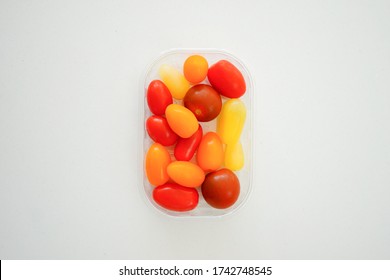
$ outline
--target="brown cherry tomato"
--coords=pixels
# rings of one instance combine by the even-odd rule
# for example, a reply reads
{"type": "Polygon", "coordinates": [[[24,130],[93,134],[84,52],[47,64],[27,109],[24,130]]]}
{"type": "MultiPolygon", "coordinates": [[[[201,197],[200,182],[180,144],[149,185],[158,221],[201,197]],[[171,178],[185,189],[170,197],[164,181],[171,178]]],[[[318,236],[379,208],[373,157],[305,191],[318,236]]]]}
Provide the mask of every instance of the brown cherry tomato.
{"type": "Polygon", "coordinates": [[[193,112],[198,121],[205,122],[211,121],[217,117],[221,110],[222,102],[220,94],[215,90],[211,86],[203,84],[199,84],[192,87],[188,90],[184,98],[184,106],[193,112]]]}
{"type": "Polygon", "coordinates": [[[239,181],[237,177],[233,172],[225,168],[220,170],[212,172],[207,174],[201,188],[203,196],[207,203],[214,208],[223,209],[227,208],[233,205],[237,200],[239,196],[240,190],[240,185],[239,181]]]}

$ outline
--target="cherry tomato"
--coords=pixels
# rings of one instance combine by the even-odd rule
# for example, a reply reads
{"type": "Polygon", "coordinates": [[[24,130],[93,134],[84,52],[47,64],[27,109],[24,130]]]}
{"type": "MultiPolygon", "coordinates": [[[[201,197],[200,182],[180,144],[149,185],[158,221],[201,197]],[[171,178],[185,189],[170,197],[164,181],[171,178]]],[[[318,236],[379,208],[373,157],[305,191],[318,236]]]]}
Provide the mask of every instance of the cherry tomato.
{"type": "Polygon", "coordinates": [[[197,150],[202,138],[203,134],[203,130],[201,125],[200,124],[198,129],[193,135],[188,138],[179,138],[175,147],[174,151],[174,155],[177,160],[182,161],[187,161],[191,160],[196,151],[197,150]]]}
{"type": "Polygon", "coordinates": [[[166,119],[166,118],[159,116],[152,116],[147,119],[146,126],[147,131],[149,135],[153,140],[154,141],[163,145],[164,146],[170,146],[176,143],[178,136],[173,132],[168,123],[166,119]]]}
{"type": "Polygon", "coordinates": [[[217,170],[223,164],[224,156],[223,146],[219,136],[214,132],[209,132],[204,135],[198,148],[196,157],[198,165],[206,172],[211,171],[217,170]]]}
{"type": "Polygon", "coordinates": [[[204,84],[200,84],[192,87],[188,90],[184,98],[184,106],[193,112],[197,119],[202,122],[207,122],[212,120],[216,118],[220,112],[222,105],[221,95],[210,86],[204,84]]]}
{"type": "Polygon", "coordinates": [[[165,147],[158,143],[153,143],[149,149],[146,155],[145,165],[146,173],[148,179],[151,184],[155,186],[164,184],[170,179],[167,172],[167,168],[171,161],[170,156],[168,152],[165,147]]]}
{"type": "Polygon", "coordinates": [[[235,144],[229,145],[226,146],[225,153],[225,167],[233,171],[236,171],[242,169],[244,165],[244,156],[243,149],[240,141],[235,144]]]}
{"type": "Polygon", "coordinates": [[[176,104],[172,104],[167,107],[165,114],[169,125],[174,132],[178,135],[183,138],[187,138],[193,135],[198,129],[199,124],[196,118],[192,112],[188,109],[183,106],[176,104]]]}
{"type": "Polygon", "coordinates": [[[165,114],[165,110],[168,105],[173,103],[172,95],[171,94],[169,90],[163,82],[159,80],[153,80],[149,85],[147,92],[147,102],[150,109],[152,113],[156,115],[161,116],[165,114]]]}
{"type": "Polygon", "coordinates": [[[195,188],[200,186],[203,182],[205,177],[203,170],[197,165],[193,163],[186,161],[174,161],[168,165],[167,170],[169,177],[175,182],[183,186],[195,188]]]}
{"type": "Polygon", "coordinates": [[[234,145],[238,142],[245,123],[246,115],[246,109],[244,103],[239,99],[231,99],[225,102],[223,106],[219,117],[217,121],[217,132],[223,142],[228,145],[234,145]]]}
{"type": "Polygon", "coordinates": [[[199,195],[197,190],[193,188],[189,188],[179,185],[175,183],[166,183],[166,184],[158,186],[153,190],[153,198],[156,202],[156,203],[165,208],[169,210],[178,211],[182,212],[185,211],[189,211],[193,209],[197,206],[199,199],[199,195]]]}
{"type": "Polygon", "coordinates": [[[233,64],[228,61],[224,60],[220,60],[209,68],[208,73],[208,79],[210,83],[220,94],[230,98],[236,98],[241,97],[245,93],[246,89],[246,84],[244,78],[242,74],[233,64]]]}
{"type": "Polygon", "coordinates": [[[196,84],[201,82],[206,78],[208,70],[208,63],[206,59],[202,56],[198,55],[191,55],[193,56],[188,57],[184,63],[183,70],[185,78],[190,82],[194,84],[196,84]]]}
{"type": "Polygon", "coordinates": [[[225,168],[220,170],[207,174],[201,188],[203,196],[207,203],[214,208],[223,209],[227,208],[233,205],[237,200],[239,196],[240,190],[240,185],[239,181],[237,177],[233,172],[225,168]]]}
{"type": "Polygon", "coordinates": [[[183,75],[178,70],[173,67],[165,64],[161,66],[159,70],[159,74],[163,81],[165,83],[173,97],[173,98],[182,100],[190,86],[189,82],[187,81],[183,75]]]}

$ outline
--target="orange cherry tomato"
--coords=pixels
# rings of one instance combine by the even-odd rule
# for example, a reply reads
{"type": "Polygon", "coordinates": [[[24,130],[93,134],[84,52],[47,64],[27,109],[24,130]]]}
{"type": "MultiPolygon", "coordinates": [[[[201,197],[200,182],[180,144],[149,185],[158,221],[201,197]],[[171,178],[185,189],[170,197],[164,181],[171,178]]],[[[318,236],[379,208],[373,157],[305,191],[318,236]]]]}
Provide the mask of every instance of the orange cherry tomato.
{"type": "Polygon", "coordinates": [[[170,179],[167,172],[167,167],[171,161],[170,155],[165,147],[158,143],[153,143],[149,149],[146,155],[145,165],[147,178],[152,185],[156,186],[164,184],[170,179]]]}
{"type": "Polygon", "coordinates": [[[198,148],[196,157],[198,165],[205,171],[213,171],[219,169],[223,163],[224,157],[223,145],[221,140],[219,136],[214,132],[209,132],[204,135],[198,148]]]}
{"type": "Polygon", "coordinates": [[[184,63],[183,70],[185,78],[190,82],[194,84],[196,84],[201,82],[206,78],[208,71],[208,63],[206,59],[202,56],[198,55],[191,55],[193,56],[188,57],[184,63]]]}
{"type": "Polygon", "coordinates": [[[190,110],[185,107],[181,105],[175,104],[170,104],[166,109],[165,114],[169,125],[174,132],[178,135],[183,138],[188,138],[194,134],[198,129],[199,125],[197,120],[194,114],[190,110]]]}
{"type": "Polygon", "coordinates": [[[204,182],[205,175],[202,169],[197,165],[193,163],[186,161],[174,161],[168,165],[167,170],[169,176],[173,181],[182,186],[195,188],[200,186],[204,182]]]}

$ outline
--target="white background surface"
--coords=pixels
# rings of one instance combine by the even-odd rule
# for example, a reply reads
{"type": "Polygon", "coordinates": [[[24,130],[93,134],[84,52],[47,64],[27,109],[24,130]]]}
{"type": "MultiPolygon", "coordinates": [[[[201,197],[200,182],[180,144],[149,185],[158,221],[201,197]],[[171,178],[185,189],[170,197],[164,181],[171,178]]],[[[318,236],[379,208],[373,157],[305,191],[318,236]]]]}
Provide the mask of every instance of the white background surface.
{"type": "Polygon", "coordinates": [[[254,258],[259,259],[390,259],[390,1],[151,1],[1,1],[0,5],[0,258],[131,259],[165,258],[222,259],[254,258]],[[227,49],[246,64],[256,83],[255,112],[255,139],[253,192],[246,205],[234,215],[224,219],[200,220],[172,220],[158,214],[144,203],[138,190],[139,112],[138,108],[139,82],[147,64],[166,49],[207,47],[227,49]]]}

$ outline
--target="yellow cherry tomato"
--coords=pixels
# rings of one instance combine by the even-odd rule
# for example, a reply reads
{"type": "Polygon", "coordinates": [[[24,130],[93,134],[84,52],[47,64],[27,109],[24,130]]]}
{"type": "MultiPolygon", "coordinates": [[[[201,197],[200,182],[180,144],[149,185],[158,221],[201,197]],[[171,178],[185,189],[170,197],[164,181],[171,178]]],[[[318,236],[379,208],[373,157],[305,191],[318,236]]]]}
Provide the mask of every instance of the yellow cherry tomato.
{"type": "Polygon", "coordinates": [[[244,154],[241,142],[237,142],[236,144],[228,145],[226,146],[225,153],[225,167],[233,171],[237,171],[243,168],[244,164],[244,154]]]}
{"type": "Polygon", "coordinates": [[[167,170],[168,174],[173,181],[182,186],[195,188],[200,186],[204,182],[205,175],[202,169],[197,165],[193,163],[186,161],[174,161],[168,165],[167,170]]]}
{"type": "Polygon", "coordinates": [[[183,75],[178,70],[173,67],[165,64],[160,67],[159,72],[160,77],[168,88],[172,95],[175,99],[183,99],[186,93],[190,86],[189,82],[187,81],[183,75]]]}
{"type": "Polygon", "coordinates": [[[216,170],[220,168],[223,163],[224,157],[223,145],[219,136],[214,132],[207,132],[203,137],[198,148],[196,159],[198,164],[203,170],[207,172],[216,170]]]}
{"type": "Polygon", "coordinates": [[[202,56],[198,55],[191,55],[193,56],[188,57],[184,63],[183,70],[185,78],[190,82],[194,84],[196,84],[201,82],[206,78],[208,71],[208,63],[206,59],[202,56]]]}
{"type": "Polygon", "coordinates": [[[198,129],[199,125],[197,120],[194,114],[190,110],[185,107],[181,105],[176,104],[172,104],[167,107],[165,112],[166,118],[171,129],[178,135],[183,138],[188,138],[194,134],[198,129]]]}
{"type": "Polygon", "coordinates": [[[153,143],[149,149],[146,155],[145,165],[147,178],[152,185],[156,186],[164,184],[170,179],[167,172],[167,168],[171,161],[170,155],[165,147],[158,143],[153,143]]]}
{"type": "Polygon", "coordinates": [[[245,123],[246,115],[246,109],[244,103],[239,99],[233,98],[224,103],[219,117],[217,121],[217,132],[223,142],[228,145],[235,145],[239,141],[241,133],[245,123]]]}

